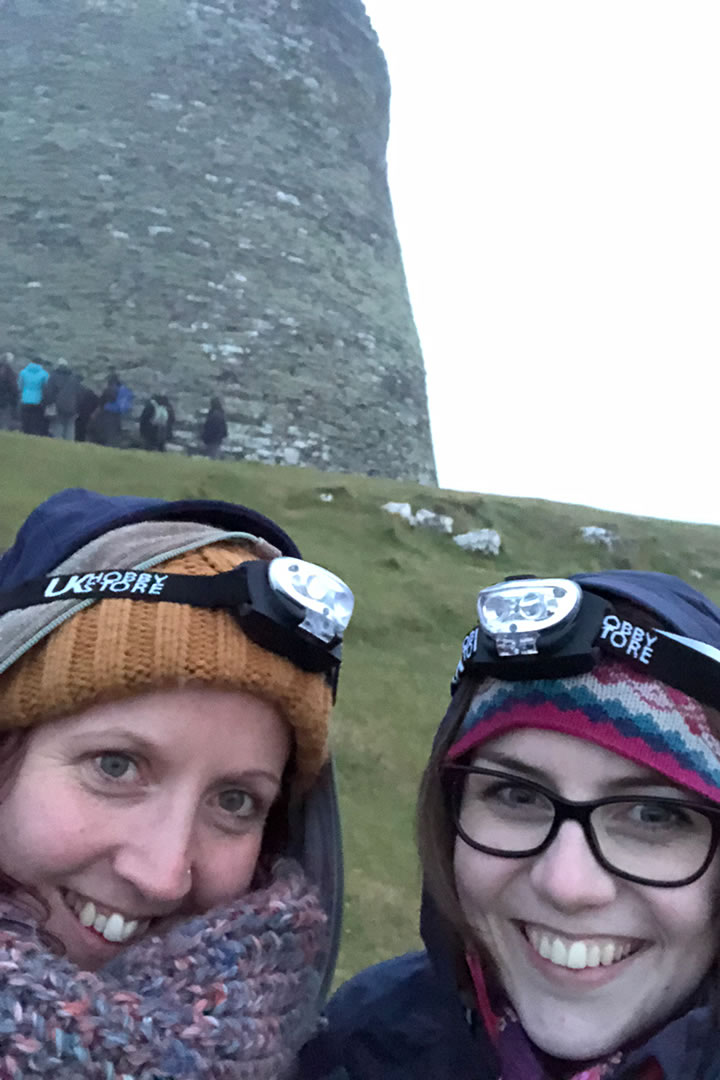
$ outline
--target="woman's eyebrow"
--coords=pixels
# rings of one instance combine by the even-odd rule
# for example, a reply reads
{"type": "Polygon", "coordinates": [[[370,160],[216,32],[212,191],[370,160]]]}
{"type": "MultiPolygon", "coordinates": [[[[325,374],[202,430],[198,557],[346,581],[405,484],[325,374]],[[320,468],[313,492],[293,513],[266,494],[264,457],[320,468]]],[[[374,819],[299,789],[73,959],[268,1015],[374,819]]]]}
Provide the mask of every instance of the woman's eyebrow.
{"type": "Polygon", "coordinates": [[[78,732],[70,733],[69,739],[72,744],[82,744],[99,739],[110,742],[116,740],[120,743],[128,745],[143,752],[148,755],[160,753],[160,747],[144,736],[136,732],[120,727],[103,727],[97,729],[85,730],[78,732]]]}
{"type": "MultiPolygon", "coordinates": [[[[69,736],[73,744],[78,743],[87,743],[89,738],[95,739],[100,736],[111,744],[115,739],[120,745],[135,749],[149,757],[154,756],[164,761],[163,748],[157,744],[138,733],[121,727],[109,727],[97,731],[77,733],[69,736]]],[[[282,777],[267,769],[249,767],[251,768],[234,770],[223,774],[215,783],[219,785],[241,784],[254,780],[263,780],[271,782],[275,787],[280,787],[282,783],[282,777]]]]}
{"type": "Polygon", "coordinates": [[[537,767],[503,752],[488,750],[473,758],[472,764],[480,767],[484,764],[495,765],[523,774],[529,778],[550,787],[557,786],[556,778],[537,767]]]}
{"type": "Polygon", "coordinates": [[[282,777],[271,771],[264,769],[251,769],[241,770],[223,775],[216,783],[219,785],[229,784],[235,784],[240,785],[249,781],[258,780],[263,780],[271,782],[275,787],[280,787],[282,783],[282,777]]]}
{"type": "MultiPolygon", "coordinates": [[[[495,764],[526,776],[550,788],[559,789],[558,777],[546,772],[540,768],[500,751],[487,750],[480,757],[473,759],[473,764],[478,764],[482,761],[491,765],[495,764]]],[[[685,793],[676,789],[666,778],[649,773],[638,775],[627,775],[604,781],[601,787],[610,792],[619,792],[649,787],[671,789],[677,797],[683,797],[685,793]]]]}

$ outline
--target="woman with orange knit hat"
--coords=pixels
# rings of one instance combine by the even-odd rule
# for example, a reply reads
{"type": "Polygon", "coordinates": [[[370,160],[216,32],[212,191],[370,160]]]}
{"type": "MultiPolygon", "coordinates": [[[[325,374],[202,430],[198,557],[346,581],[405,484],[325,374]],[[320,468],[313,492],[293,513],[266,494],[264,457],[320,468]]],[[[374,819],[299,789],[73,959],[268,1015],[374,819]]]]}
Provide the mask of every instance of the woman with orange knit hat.
{"type": "Polygon", "coordinates": [[[344,632],[352,611],[352,593],[334,574],[302,560],[292,540],[272,521],[244,507],[218,502],[109,497],[78,489],[59,493],[32,512],[0,564],[0,1075],[156,1079],[167,1077],[279,1078],[289,1074],[296,1050],[309,1037],[332,974],[338,944],[342,875],[338,821],[327,734],[344,632]]]}

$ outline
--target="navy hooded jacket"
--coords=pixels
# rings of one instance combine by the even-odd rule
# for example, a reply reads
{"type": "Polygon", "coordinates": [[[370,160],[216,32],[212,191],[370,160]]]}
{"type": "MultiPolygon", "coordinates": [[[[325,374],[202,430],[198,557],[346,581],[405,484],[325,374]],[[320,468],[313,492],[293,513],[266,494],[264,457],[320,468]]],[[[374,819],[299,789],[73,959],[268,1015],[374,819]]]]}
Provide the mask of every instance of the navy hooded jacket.
{"type": "MultiPolygon", "coordinates": [[[[502,1080],[496,1051],[475,1008],[468,1008],[457,991],[455,963],[442,919],[438,917],[431,899],[424,895],[420,928],[427,949],[386,961],[359,973],[337,991],[326,1010],[326,1026],[301,1053],[299,1080],[443,1080],[502,1080]]],[[[709,1005],[701,992],[698,1002],[683,1015],[669,1022],[646,1043],[632,1052],[612,1080],[630,1080],[639,1076],[651,1060],[659,1066],[663,1080],[720,1080],[720,1025],[717,1006],[709,1005]]],[[[659,616],[675,632],[720,647],[720,609],[685,583],[668,575],[632,570],[576,575],[580,586],[608,597],[625,597],[659,616]]]]}

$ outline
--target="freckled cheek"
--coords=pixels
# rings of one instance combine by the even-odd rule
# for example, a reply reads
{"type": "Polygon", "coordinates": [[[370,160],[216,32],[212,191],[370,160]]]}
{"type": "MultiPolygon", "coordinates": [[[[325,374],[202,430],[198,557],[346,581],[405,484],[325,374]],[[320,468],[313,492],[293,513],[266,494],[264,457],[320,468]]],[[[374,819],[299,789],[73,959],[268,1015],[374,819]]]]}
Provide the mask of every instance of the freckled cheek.
{"type": "Polygon", "coordinates": [[[43,798],[42,788],[35,788],[32,798],[24,797],[22,792],[14,793],[20,798],[13,798],[4,806],[0,804],[0,864],[7,873],[28,883],[41,881],[44,875],[61,873],[76,862],[85,860],[104,843],[101,831],[88,813],[84,802],[62,797],[43,798]]]}
{"type": "Polygon", "coordinates": [[[258,833],[242,837],[234,838],[231,844],[216,844],[208,845],[197,863],[198,892],[202,905],[207,908],[228,902],[243,895],[251,889],[261,848],[262,835],[258,833]]]}

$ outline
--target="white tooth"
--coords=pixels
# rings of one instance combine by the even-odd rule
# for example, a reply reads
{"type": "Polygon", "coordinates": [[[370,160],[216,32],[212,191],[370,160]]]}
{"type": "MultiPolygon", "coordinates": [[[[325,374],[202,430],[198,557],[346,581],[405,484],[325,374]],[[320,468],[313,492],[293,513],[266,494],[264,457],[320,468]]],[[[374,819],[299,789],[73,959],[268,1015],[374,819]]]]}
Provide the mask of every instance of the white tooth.
{"type": "Polygon", "coordinates": [[[118,913],[112,913],[107,920],[102,932],[105,939],[111,942],[119,942],[123,940],[123,935],[125,924],[123,916],[118,913]]]}
{"type": "Polygon", "coordinates": [[[539,942],[541,937],[541,933],[536,927],[526,927],[526,932],[529,940],[536,952],[539,948],[539,942]]]}
{"type": "Polygon", "coordinates": [[[587,956],[588,950],[586,944],[581,941],[576,941],[571,944],[567,954],[567,967],[579,970],[584,969],[587,965],[587,956]]]}
{"type": "Polygon", "coordinates": [[[93,928],[99,933],[103,933],[108,920],[104,914],[98,914],[95,919],[93,924],[93,928]]]}
{"type": "Polygon", "coordinates": [[[82,907],[78,914],[78,917],[83,926],[88,927],[92,926],[95,921],[97,912],[94,903],[91,901],[87,901],[82,907]]]}
{"type": "Polygon", "coordinates": [[[614,962],[615,954],[615,947],[611,942],[601,947],[600,963],[604,966],[609,966],[614,962]]]}
{"type": "Polygon", "coordinates": [[[130,936],[134,934],[137,929],[139,924],[138,920],[130,920],[125,922],[121,940],[126,941],[130,936]]]}
{"type": "Polygon", "coordinates": [[[552,941],[547,934],[542,934],[538,950],[539,954],[546,959],[550,959],[552,952],[552,941]]]}
{"type": "Polygon", "coordinates": [[[568,951],[565,945],[559,938],[555,938],[552,944],[550,959],[552,963],[561,966],[567,966],[567,957],[568,951]]]}
{"type": "Polygon", "coordinates": [[[601,948],[596,944],[592,944],[588,946],[587,955],[587,967],[596,967],[600,965],[601,955],[601,948]]]}

